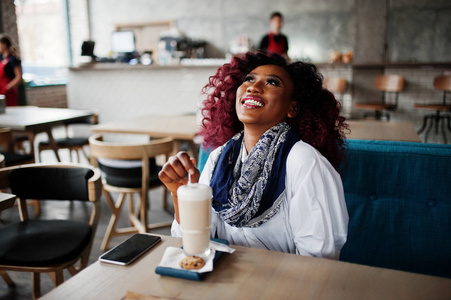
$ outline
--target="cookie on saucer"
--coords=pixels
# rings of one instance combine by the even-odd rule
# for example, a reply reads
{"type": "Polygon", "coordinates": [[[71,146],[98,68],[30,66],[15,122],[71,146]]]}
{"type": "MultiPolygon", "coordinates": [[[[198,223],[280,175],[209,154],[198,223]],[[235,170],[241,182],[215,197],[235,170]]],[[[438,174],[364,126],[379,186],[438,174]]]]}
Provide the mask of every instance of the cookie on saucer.
{"type": "Polygon", "coordinates": [[[198,269],[202,268],[205,264],[205,260],[202,258],[198,256],[188,256],[183,259],[179,263],[181,268],[189,270],[198,269]]]}

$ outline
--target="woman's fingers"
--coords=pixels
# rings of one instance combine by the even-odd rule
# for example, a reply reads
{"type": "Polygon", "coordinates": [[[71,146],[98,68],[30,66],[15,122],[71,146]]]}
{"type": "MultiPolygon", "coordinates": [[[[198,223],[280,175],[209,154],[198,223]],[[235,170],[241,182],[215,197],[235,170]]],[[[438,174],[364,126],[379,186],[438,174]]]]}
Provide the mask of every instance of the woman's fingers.
{"type": "Polygon", "coordinates": [[[186,184],[188,175],[189,172],[192,177],[192,182],[197,182],[199,177],[199,172],[195,166],[195,161],[190,159],[189,155],[185,152],[180,152],[175,156],[170,157],[168,161],[162,168],[159,174],[160,180],[164,183],[170,183],[177,182],[181,184],[186,184]]]}
{"type": "Polygon", "coordinates": [[[191,174],[192,175],[194,174],[195,168],[195,163],[194,165],[188,153],[184,152],[178,152],[176,156],[182,164],[185,170],[191,174]]]}

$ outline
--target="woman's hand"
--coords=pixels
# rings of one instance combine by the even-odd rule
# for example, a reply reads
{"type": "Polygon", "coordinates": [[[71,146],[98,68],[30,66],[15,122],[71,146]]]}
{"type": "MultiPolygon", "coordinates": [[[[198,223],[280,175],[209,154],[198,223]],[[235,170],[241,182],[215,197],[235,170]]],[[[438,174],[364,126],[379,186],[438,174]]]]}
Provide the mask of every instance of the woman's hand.
{"type": "Polygon", "coordinates": [[[163,165],[162,169],[159,173],[159,178],[172,193],[176,195],[178,187],[179,187],[188,183],[188,172],[191,176],[191,182],[198,182],[200,174],[199,170],[195,166],[196,164],[195,159],[191,159],[186,152],[178,152],[176,156],[171,156],[167,162],[163,165]]]}
{"type": "Polygon", "coordinates": [[[191,159],[186,152],[178,152],[176,156],[171,156],[167,162],[163,165],[162,169],[159,173],[159,178],[163,183],[170,191],[174,203],[175,215],[177,222],[179,222],[177,190],[180,186],[188,183],[188,172],[191,176],[191,182],[194,183],[198,182],[200,176],[200,172],[195,166],[196,164],[195,159],[191,159]]]}

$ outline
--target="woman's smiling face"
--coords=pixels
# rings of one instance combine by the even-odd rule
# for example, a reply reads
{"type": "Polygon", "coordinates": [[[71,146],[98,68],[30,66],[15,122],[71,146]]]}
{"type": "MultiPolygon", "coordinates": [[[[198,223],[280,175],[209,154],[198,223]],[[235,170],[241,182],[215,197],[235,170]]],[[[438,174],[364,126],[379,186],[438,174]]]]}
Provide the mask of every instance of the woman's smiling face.
{"type": "Polygon", "coordinates": [[[294,103],[293,96],[293,83],[288,73],[282,67],[274,65],[263,65],[256,68],[244,77],[243,83],[238,87],[236,95],[236,108],[238,119],[244,124],[245,128],[251,126],[264,132],[275,125],[286,120],[288,116],[292,117],[292,108],[294,103]]]}

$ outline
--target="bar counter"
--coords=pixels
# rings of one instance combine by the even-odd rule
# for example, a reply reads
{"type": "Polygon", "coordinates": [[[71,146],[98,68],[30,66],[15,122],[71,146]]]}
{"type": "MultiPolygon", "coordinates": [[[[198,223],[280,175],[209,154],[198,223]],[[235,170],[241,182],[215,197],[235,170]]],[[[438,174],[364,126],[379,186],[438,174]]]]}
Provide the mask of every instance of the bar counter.
{"type": "MultiPolygon", "coordinates": [[[[67,86],[68,104],[70,108],[87,109],[99,112],[101,122],[119,121],[147,115],[169,115],[192,114],[198,112],[198,107],[205,98],[201,91],[209,79],[226,60],[222,59],[211,59],[207,60],[194,60],[177,65],[160,66],[156,64],[148,65],[131,65],[124,63],[88,63],[69,69],[69,82],[67,86]]],[[[406,83],[404,91],[400,94],[398,109],[392,113],[392,121],[409,121],[418,129],[422,125],[423,113],[413,108],[413,103],[425,103],[437,101],[443,95],[433,88],[433,78],[451,71],[451,62],[412,62],[386,63],[370,62],[364,63],[354,62],[349,64],[339,63],[315,63],[324,77],[340,76],[346,79],[348,83],[348,88],[343,98],[343,114],[347,117],[359,118],[362,112],[353,108],[354,103],[364,103],[381,101],[380,92],[374,89],[373,82],[375,76],[382,73],[397,74],[405,77],[406,83]]]]}

